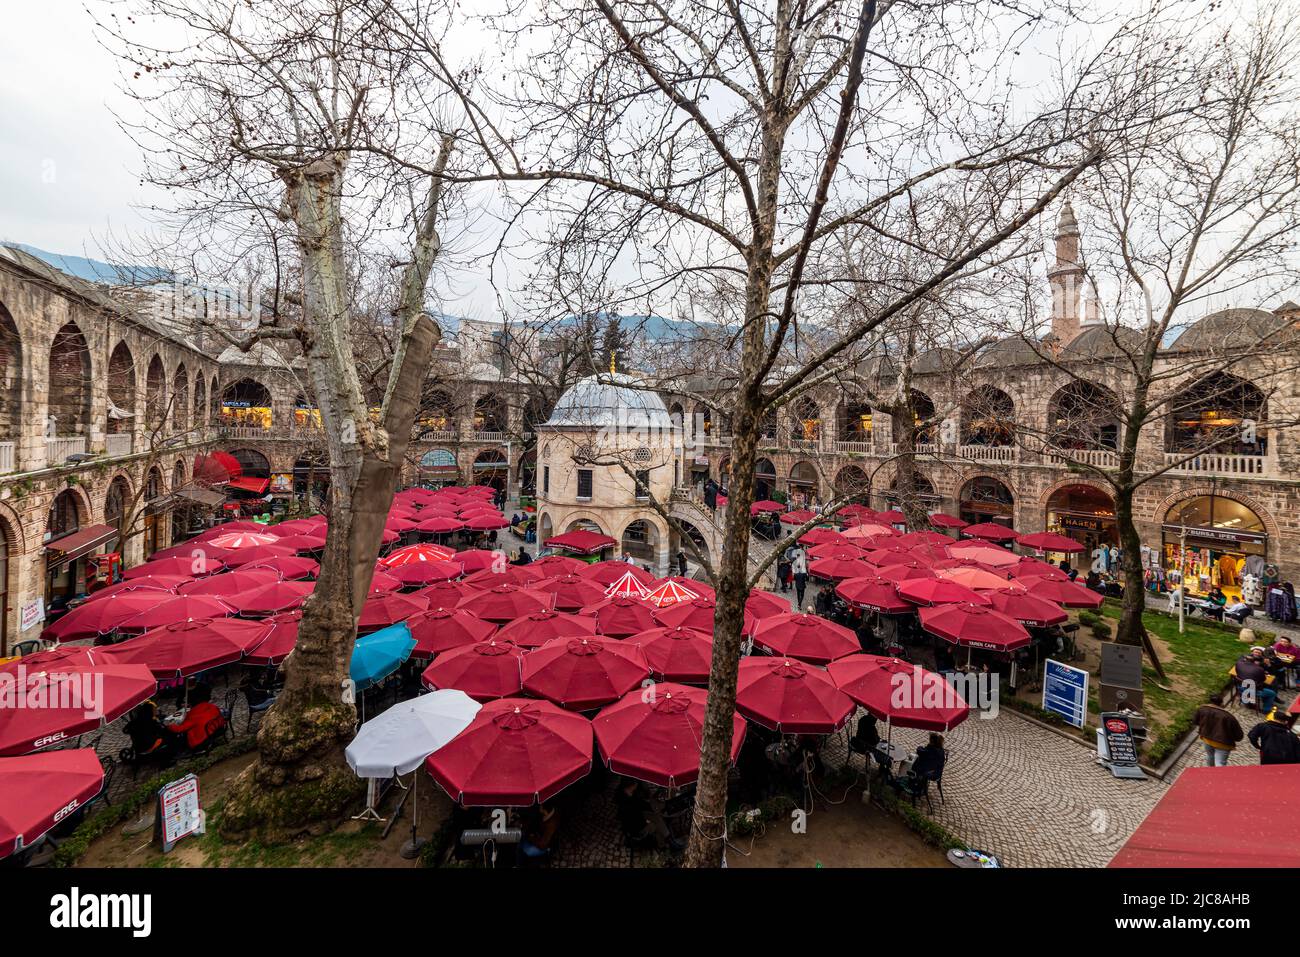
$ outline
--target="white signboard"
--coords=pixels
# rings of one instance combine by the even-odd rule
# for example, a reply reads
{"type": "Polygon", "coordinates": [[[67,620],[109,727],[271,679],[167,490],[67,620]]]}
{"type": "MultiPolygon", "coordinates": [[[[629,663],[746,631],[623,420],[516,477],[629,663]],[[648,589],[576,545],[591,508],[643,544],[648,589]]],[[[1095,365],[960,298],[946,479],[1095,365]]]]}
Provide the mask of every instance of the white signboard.
{"type": "Polygon", "coordinates": [[[44,621],[45,617],[43,599],[38,597],[35,601],[22,607],[20,617],[20,631],[24,631],[44,621]]]}
{"type": "Polygon", "coordinates": [[[178,841],[189,834],[203,833],[204,818],[200,803],[198,778],[192,773],[180,779],[169,783],[159,790],[156,817],[158,824],[158,833],[164,853],[169,852],[178,841]]]}

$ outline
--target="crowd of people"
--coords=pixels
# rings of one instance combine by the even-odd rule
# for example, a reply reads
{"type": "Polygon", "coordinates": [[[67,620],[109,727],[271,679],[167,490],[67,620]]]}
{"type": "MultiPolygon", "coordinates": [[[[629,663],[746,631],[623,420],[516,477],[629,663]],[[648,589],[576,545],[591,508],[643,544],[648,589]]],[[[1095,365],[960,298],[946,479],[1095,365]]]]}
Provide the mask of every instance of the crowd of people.
{"type": "Polygon", "coordinates": [[[1300,648],[1288,637],[1282,636],[1271,646],[1255,646],[1237,660],[1231,671],[1235,696],[1244,705],[1255,709],[1264,717],[1246,732],[1236,716],[1224,706],[1211,702],[1199,708],[1194,717],[1200,741],[1204,749],[1207,767],[1226,767],[1233,751],[1245,739],[1258,751],[1260,764],[1283,764],[1300,763],[1300,739],[1295,732],[1296,717],[1281,706],[1278,696],[1280,691],[1294,686],[1297,667],[1300,663],[1300,648]]]}

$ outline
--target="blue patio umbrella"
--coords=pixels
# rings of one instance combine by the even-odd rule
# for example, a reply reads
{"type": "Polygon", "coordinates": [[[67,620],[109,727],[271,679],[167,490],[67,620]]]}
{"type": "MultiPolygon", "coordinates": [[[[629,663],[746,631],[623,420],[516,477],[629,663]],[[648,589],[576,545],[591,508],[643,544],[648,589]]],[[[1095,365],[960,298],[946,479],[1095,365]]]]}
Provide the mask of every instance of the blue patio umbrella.
{"type": "Polygon", "coordinates": [[[397,670],[409,657],[416,644],[407,624],[401,622],[357,639],[350,665],[350,676],[355,685],[357,691],[362,691],[381,681],[397,670]]]}

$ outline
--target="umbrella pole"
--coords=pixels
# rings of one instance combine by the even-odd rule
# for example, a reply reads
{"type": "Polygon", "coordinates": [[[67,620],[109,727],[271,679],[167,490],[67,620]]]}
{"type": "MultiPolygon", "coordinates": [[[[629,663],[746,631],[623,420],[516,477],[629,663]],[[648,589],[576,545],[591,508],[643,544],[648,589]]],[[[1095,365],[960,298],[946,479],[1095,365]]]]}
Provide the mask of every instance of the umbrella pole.
{"type": "Polygon", "coordinates": [[[411,795],[413,800],[411,834],[410,840],[403,845],[399,852],[401,857],[408,860],[415,859],[419,854],[426,841],[418,836],[418,767],[413,774],[412,790],[411,795]]]}

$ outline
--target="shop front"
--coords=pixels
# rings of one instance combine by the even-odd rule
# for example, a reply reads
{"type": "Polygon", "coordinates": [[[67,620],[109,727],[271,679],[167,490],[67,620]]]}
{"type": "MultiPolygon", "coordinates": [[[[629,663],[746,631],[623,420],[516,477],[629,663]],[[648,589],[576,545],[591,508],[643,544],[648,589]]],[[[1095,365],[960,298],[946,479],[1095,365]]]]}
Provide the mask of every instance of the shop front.
{"type": "Polygon", "coordinates": [[[970,480],[962,488],[959,495],[959,518],[969,524],[993,522],[1014,528],[1014,496],[1009,487],[999,480],[986,476],[981,476],[970,480]]]}
{"type": "Polygon", "coordinates": [[[1086,555],[1092,555],[1100,548],[1119,547],[1119,538],[1113,499],[1106,492],[1092,486],[1080,484],[1062,487],[1050,496],[1046,507],[1045,526],[1048,531],[1068,536],[1086,547],[1086,555]]]}
{"type": "MultiPolygon", "coordinates": [[[[1247,576],[1253,576],[1263,582],[1274,577],[1275,572],[1267,561],[1268,539],[1266,527],[1257,514],[1241,503],[1216,494],[1186,499],[1169,510],[1162,526],[1162,555],[1166,572],[1180,572],[1188,594],[1204,594],[1217,587],[1230,597],[1242,597],[1242,585],[1247,576]]],[[[1259,596],[1249,595],[1248,601],[1259,596]]]]}

